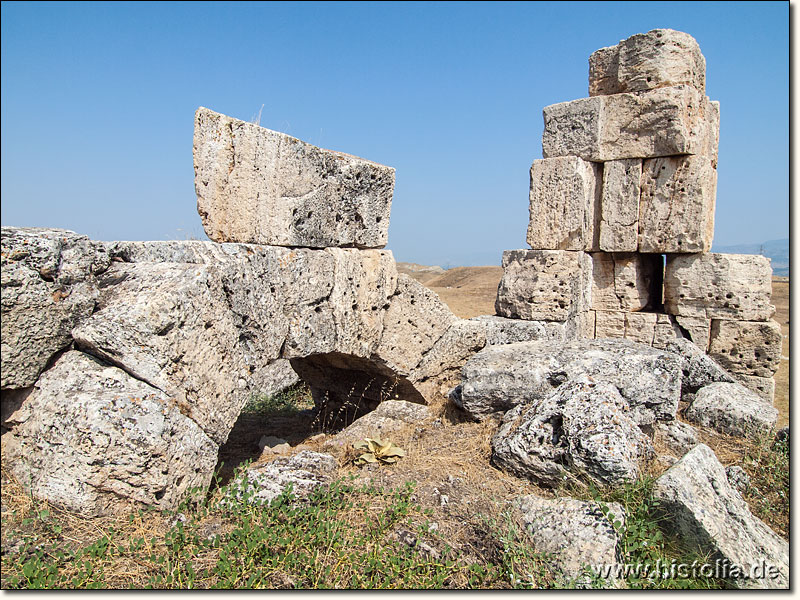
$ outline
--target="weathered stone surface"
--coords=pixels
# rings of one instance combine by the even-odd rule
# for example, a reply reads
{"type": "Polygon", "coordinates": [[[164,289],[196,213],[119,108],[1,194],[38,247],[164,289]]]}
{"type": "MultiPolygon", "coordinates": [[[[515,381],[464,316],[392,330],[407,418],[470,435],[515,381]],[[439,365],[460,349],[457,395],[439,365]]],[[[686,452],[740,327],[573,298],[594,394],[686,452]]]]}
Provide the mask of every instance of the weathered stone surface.
{"type": "Polygon", "coordinates": [[[674,316],[661,313],[656,313],[656,324],[654,328],[654,334],[652,346],[659,349],[665,349],[670,341],[675,339],[679,339],[683,337],[683,333],[675,320],[674,316]]]}
{"type": "Polygon", "coordinates": [[[737,383],[716,382],[708,385],[700,389],[686,412],[687,419],[729,435],[745,436],[757,438],[767,434],[774,428],[778,417],[778,411],[759,396],[737,383]]]}
{"type": "Polygon", "coordinates": [[[430,417],[431,413],[428,407],[420,404],[399,400],[388,400],[379,404],[374,410],[359,418],[332,438],[328,443],[335,445],[349,444],[367,438],[378,438],[384,441],[388,440],[390,435],[411,424],[420,423],[430,417]]]}
{"type": "Polygon", "coordinates": [[[764,588],[789,588],[789,544],[751,513],[746,503],[735,489],[730,486],[724,469],[710,448],[700,443],[656,481],[653,492],[671,516],[669,522],[690,547],[698,547],[704,552],[709,552],[740,567],[746,576],[751,575],[753,567],[761,567],[766,563],[769,576],[758,579],[735,579],[734,583],[739,587],[764,588]],[[770,576],[769,567],[774,567],[778,577],[770,576]]]}
{"type": "Polygon", "coordinates": [[[198,209],[207,235],[216,242],[237,242],[313,248],[352,246],[362,248],[383,247],[387,241],[390,210],[395,174],[394,169],[343,153],[322,149],[292,137],[201,108],[195,114],[194,153],[195,187],[198,198],[198,209]]]}
{"type": "Polygon", "coordinates": [[[595,311],[595,339],[625,339],[625,313],[621,311],[595,311]]]}
{"type": "Polygon", "coordinates": [[[330,481],[338,466],[335,458],[330,455],[306,450],[289,457],[281,457],[265,463],[257,463],[246,470],[244,476],[231,486],[232,494],[253,504],[268,504],[280,495],[291,485],[293,494],[300,499],[306,498],[313,492],[330,481]]]}
{"type": "Polygon", "coordinates": [[[602,194],[600,204],[599,235],[599,249],[606,252],[636,252],[638,248],[639,216],[639,208],[641,192],[642,164],[641,159],[626,159],[607,162],[603,164],[602,194]]]}
{"type": "Polygon", "coordinates": [[[517,319],[512,319],[495,315],[480,315],[469,320],[480,323],[485,327],[486,345],[499,345],[523,341],[546,340],[560,340],[564,341],[568,340],[566,323],[553,321],[533,321],[517,319]]]}
{"type": "Polygon", "coordinates": [[[555,486],[568,477],[587,478],[598,483],[611,485],[636,479],[642,461],[653,456],[652,443],[632,419],[628,403],[611,383],[592,380],[585,376],[565,383],[541,399],[516,406],[505,415],[501,427],[492,439],[492,463],[519,476],[528,478],[545,485],[555,486]]]}
{"type": "Polygon", "coordinates": [[[589,96],[593,96],[614,94],[622,92],[619,85],[618,75],[619,61],[619,45],[599,49],[591,54],[589,58],[589,96]]]}
{"type": "Polygon", "coordinates": [[[527,242],[532,249],[551,250],[598,250],[596,236],[600,233],[595,219],[599,218],[597,208],[600,204],[602,173],[601,166],[573,156],[535,160],[530,171],[530,218],[527,233],[527,242]]]}
{"type": "Polygon", "coordinates": [[[666,312],[676,315],[691,317],[756,321],[766,321],[774,314],[775,308],[770,304],[772,272],[768,258],[756,255],[709,253],[688,255],[668,255],[666,261],[664,283],[664,301],[666,312]]]}
{"type": "Polygon", "coordinates": [[[564,321],[589,308],[591,301],[591,289],[588,284],[591,276],[591,258],[587,253],[552,250],[508,250],[503,253],[502,265],[505,272],[499,286],[495,306],[497,314],[504,317],[531,320],[564,321]]]}
{"type": "Polygon", "coordinates": [[[712,383],[719,382],[731,383],[735,381],[733,377],[711,358],[704,353],[699,347],[687,339],[679,338],[667,342],[665,349],[681,357],[683,374],[682,383],[683,393],[692,393],[712,383]]]}
{"type": "Polygon", "coordinates": [[[719,110],[699,92],[686,84],[643,92],[597,96],[551,105],[544,108],[543,157],[578,156],[586,160],[597,162],[634,158],[650,158],[686,154],[705,154],[714,157],[714,140],[718,139],[718,129],[715,125],[719,110]]]}
{"type": "Polygon", "coordinates": [[[689,340],[704,352],[708,350],[710,335],[711,323],[711,319],[699,317],[691,317],[676,315],[672,317],[685,338],[689,340]]]}
{"type": "Polygon", "coordinates": [[[165,509],[175,509],[190,488],[208,486],[217,459],[218,446],[192,420],[181,413],[179,405],[166,394],[118,369],[80,352],[69,351],[41,376],[22,406],[11,417],[15,428],[1,439],[4,461],[23,485],[35,496],[84,515],[108,514],[130,502],[165,509]]]}
{"type": "Polygon", "coordinates": [[[290,361],[283,359],[279,359],[265,367],[261,377],[264,387],[261,393],[265,395],[273,395],[278,393],[297,383],[300,380],[297,374],[291,367],[290,361]]]}
{"type": "Polygon", "coordinates": [[[664,446],[677,457],[681,457],[693,448],[700,441],[696,429],[688,424],[677,420],[669,422],[656,424],[654,428],[654,442],[659,445],[664,446]]]}
{"type": "Polygon", "coordinates": [[[658,315],[656,313],[642,312],[634,312],[632,313],[625,313],[625,338],[634,342],[652,346],[653,344],[658,315]]]}
{"type": "Polygon", "coordinates": [[[758,322],[721,320],[713,319],[708,354],[724,368],[734,374],[753,375],[759,377],[772,377],[779,367],[782,342],[782,336],[779,324],[774,321],[758,322]]]}
{"type": "Polygon", "coordinates": [[[773,404],[775,393],[775,381],[774,377],[761,377],[741,374],[739,373],[735,375],[735,380],[770,404],[773,404]]]}
{"type": "Polygon", "coordinates": [[[2,365],[1,388],[19,389],[31,386],[54,355],[71,344],[70,330],[90,315],[96,304],[98,294],[96,276],[108,269],[110,259],[103,245],[70,231],[57,229],[2,227],[2,255],[0,262],[2,273],[2,316],[0,320],[2,331],[2,365]]]}
{"type": "Polygon", "coordinates": [[[592,261],[592,286],[591,295],[593,310],[616,311],[638,311],[660,304],[663,259],[659,256],[630,253],[592,253],[591,257],[592,261]]]}
{"type": "MultiPolygon", "coordinates": [[[[589,583],[591,572],[587,573],[585,568],[603,565],[611,569],[610,573],[616,573],[618,534],[598,504],[569,498],[549,499],[528,495],[516,499],[514,504],[521,512],[523,525],[531,537],[534,551],[553,556],[556,565],[566,578],[562,583],[573,583],[583,587],[589,583]]],[[[627,517],[624,509],[619,503],[609,503],[608,508],[615,519],[623,526],[627,517]]]]}
{"type": "Polygon", "coordinates": [[[749,476],[743,468],[737,465],[730,465],[725,470],[726,475],[731,486],[741,493],[745,493],[751,485],[751,481],[749,476]]]}
{"type": "Polygon", "coordinates": [[[640,252],[655,253],[700,253],[709,251],[713,240],[717,174],[710,155],[676,156],[648,159],[643,162],[641,182],[641,200],[639,206],[639,229],[638,246],[640,252]]]}
{"type": "Polygon", "coordinates": [[[681,369],[680,357],[625,340],[578,340],[565,343],[547,341],[523,342],[505,345],[488,346],[469,359],[462,370],[462,381],[459,398],[453,400],[475,419],[481,419],[490,414],[511,409],[517,405],[541,400],[562,383],[587,375],[597,381],[606,381],[615,385],[630,406],[631,418],[641,424],[648,424],[658,420],[672,420],[676,412],[680,395],[681,369]]]}

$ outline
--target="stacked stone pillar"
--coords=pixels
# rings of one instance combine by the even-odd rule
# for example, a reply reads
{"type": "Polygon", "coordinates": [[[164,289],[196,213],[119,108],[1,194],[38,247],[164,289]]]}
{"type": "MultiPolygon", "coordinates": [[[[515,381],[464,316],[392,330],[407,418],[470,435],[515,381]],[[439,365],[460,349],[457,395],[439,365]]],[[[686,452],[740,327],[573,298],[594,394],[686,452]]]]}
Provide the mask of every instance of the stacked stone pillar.
{"type": "Polygon", "coordinates": [[[589,97],[544,107],[543,159],[534,161],[530,171],[530,219],[526,240],[532,249],[505,251],[503,258],[504,276],[499,287],[496,308],[499,315],[512,318],[564,322],[576,338],[623,338],[661,348],[677,337],[688,338],[723,365],[745,385],[771,401],[774,394],[773,376],[780,362],[781,336],[779,325],[771,320],[771,267],[766,257],[710,253],[713,236],[720,106],[705,96],[705,60],[696,41],[686,33],[662,29],[632,36],[614,46],[598,50],[589,57],[589,97]]]}

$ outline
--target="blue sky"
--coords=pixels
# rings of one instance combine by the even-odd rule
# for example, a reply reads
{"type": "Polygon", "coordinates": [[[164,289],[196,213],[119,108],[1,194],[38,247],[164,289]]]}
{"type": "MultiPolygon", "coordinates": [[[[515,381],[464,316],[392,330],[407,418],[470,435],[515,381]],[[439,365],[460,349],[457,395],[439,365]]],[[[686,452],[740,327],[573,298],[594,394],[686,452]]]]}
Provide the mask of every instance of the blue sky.
{"type": "Polygon", "coordinates": [[[674,28],[695,36],[707,61],[707,95],[722,102],[715,247],[789,237],[789,4],[785,2],[740,2],[328,3],[1,3],[2,225],[65,227],[101,240],[206,239],[196,209],[192,163],[193,112],[200,106],[250,121],[264,104],[260,124],[327,148],[344,151],[397,168],[389,242],[397,260],[449,266],[499,263],[502,250],[526,247],[529,166],[541,153],[542,107],[587,96],[588,56],[597,49],[652,28],[674,28]]]}

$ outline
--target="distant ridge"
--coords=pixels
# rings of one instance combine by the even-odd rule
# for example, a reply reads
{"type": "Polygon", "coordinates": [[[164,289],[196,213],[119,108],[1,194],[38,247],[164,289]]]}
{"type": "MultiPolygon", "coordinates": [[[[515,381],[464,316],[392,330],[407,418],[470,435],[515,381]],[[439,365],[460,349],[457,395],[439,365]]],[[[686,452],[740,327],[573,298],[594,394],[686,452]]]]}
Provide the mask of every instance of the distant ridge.
{"type": "Polygon", "coordinates": [[[789,276],[790,250],[789,238],[773,240],[760,243],[725,246],[711,248],[713,252],[740,254],[760,254],[771,259],[773,275],[778,276],[789,276]]]}

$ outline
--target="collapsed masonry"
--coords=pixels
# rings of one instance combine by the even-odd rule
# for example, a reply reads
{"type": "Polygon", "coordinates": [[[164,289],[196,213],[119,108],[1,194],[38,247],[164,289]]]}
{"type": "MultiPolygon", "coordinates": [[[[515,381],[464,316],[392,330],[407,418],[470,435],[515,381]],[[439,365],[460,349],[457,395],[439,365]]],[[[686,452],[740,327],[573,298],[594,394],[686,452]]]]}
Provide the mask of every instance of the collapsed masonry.
{"type": "Polygon", "coordinates": [[[507,250],[503,256],[504,275],[496,299],[496,314],[511,318],[564,323],[580,338],[623,338],[660,348],[676,337],[688,338],[734,375],[744,385],[771,402],[774,396],[774,375],[780,363],[781,329],[771,318],[771,269],[768,259],[760,256],[710,253],[713,234],[720,105],[705,97],[705,61],[695,40],[686,33],[661,29],[633,36],[612,47],[599,49],[589,57],[589,97],[544,107],[543,159],[534,161],[530,173],[530,220],[526,239],[532,250],[507,250]]]}

